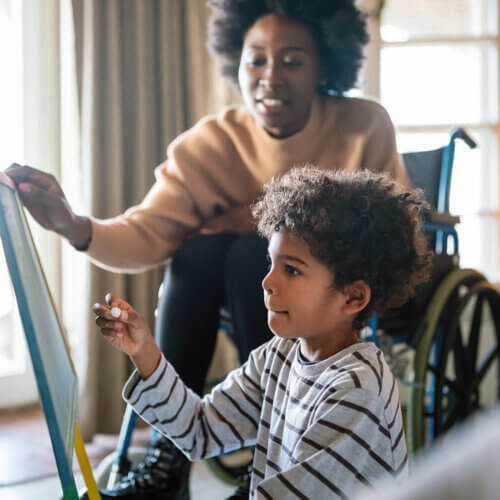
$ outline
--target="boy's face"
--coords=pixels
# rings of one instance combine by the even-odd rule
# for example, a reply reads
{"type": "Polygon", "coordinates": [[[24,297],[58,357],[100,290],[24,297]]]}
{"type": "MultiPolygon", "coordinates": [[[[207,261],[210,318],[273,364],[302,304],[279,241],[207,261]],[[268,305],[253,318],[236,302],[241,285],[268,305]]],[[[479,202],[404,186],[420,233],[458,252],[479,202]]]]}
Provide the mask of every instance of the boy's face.
{"type": "Polygon", "coordinates": [[[307,244],[293,235],[281,231],[273,233],[269,243],[268,251],[271,263],[270,270],[262,282],[265,304],[268,311],[268,325],[276,335],[286,338],[303,338],[302,344],[308,347],[309,354],[314,353],[313,358],[322,359],[331,355],[350,344],[354,334],[352,325],[353,315],[346,313],[346,304],[350,297],[332,287],[333,277],[329,269],[312,255],[307,244]]]}

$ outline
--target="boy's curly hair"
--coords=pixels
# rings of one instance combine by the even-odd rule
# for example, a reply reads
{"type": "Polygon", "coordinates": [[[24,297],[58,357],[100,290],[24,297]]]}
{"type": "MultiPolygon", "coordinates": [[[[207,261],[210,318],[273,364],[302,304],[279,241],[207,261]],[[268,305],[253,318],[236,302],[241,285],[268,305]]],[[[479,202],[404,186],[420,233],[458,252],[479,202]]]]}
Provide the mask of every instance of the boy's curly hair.
{"type": "Polygon", "coordinates": [[[368,40],[365,17],[354,5],[354,0],[213,0],[208,2],[215,12],[209,24],[208,46],[214,55],[220,60],[222,73],[238,84],[238,71],[243,43],[246,32],[260,17],[272,13],[298,21],[308,28],[318,43],[320,62],[327,70],[327,82],[318,90],[324,93],[341,95],[346,91],[354,87],[363,56],[361,51],[368,40]]]}
{"type": "Polygon", "coordinates": [[[321,170],[311,166],[294,168],[280,178],[265,185],[263,196],[253,205],[253,214],[258,222],[258,231],[269,239],[275,231],[283,230],[306,242],[313,256],[331,270],[333,277],[333,286],[340,290],[360,279],[370,286],[372,295],[369,305],[355,318],[354,326],[359,329],[365,320],[375,311],[379,312],[402,305],[414,294],[415,286],[428,279],[432,254],[428,249],[426,238],[421,229],[423,213],[428,209],[421,190],[405,190],[396,182],[385,176],[377,175],[365,170],[357,173],[321,170]]]}

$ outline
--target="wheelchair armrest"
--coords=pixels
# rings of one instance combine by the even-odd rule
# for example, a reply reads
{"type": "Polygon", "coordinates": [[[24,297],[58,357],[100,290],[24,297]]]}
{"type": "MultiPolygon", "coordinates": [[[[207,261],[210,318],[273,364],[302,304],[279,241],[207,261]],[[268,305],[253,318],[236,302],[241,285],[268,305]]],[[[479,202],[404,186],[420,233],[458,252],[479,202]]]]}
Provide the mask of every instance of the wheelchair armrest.
{"type": "Polygon", "coordinates": [[[460,223],[460,217],[452,215],[448,213],[441,212],[437,212],[433,211],[428,214],[427,221],[434,224],[445,225],[453,226],[460,223]]]}

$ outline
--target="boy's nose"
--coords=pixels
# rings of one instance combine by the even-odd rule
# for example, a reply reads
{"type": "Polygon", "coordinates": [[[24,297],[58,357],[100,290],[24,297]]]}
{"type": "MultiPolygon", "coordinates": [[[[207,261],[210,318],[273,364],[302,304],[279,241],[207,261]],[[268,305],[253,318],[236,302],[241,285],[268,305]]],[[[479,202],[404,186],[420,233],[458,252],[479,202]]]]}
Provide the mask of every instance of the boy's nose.
{"type": "Polygon", "coordinates": [[[269,271],[267,275],[264,278],[262,282],[262,287],[265,293],[269,295],[276,295],[277,293],[277,289],[276,285],[273,281],[272,276],[272,271],[269,271]]]}

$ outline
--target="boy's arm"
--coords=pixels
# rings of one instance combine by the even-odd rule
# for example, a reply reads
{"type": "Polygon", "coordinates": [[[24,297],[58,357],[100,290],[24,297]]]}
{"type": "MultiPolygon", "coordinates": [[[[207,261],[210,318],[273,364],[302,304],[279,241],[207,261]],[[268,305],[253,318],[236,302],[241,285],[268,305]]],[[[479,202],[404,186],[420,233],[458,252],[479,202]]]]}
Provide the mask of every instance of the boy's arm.
{"type": "Polygon", "coordinates": [[[262,346],[251,353],[249,360],[239,369],[231,373],[202,400],[181,381],[173,368],[163,357],[145,320],[126,301],[115,295],[109,293],[106,297],[106,304],[94,304],[93,309],[97,316],[96,321],[104,338],[113,345],[129,355],[137,369],[124,387],[124,397],[145,420],[176,442],[177,446],[193,460],[220,454],[254,444],[262,406],[261,374],[264,368],[267,345],[262,346]]]}
{"type": "Polygon", "coordinates": [[[248,361],[243,366],[229,374],[226,379],[202,399],[185,385],[168,361],[162,356],[159,366],[148,379],[144,380],[136,370],[124,387],[123,397],[144,420],[174,441],[179,448],[192,460],[204,459],[255,444],[257,430],[262,402],[262,392],[260,388],[259,364],[263,364],[266,356],[263,346],[252,353],[248,361]]]}
{"type": "MultiPolygon", "coordinates": [[[[352,498],[357,490],[371,486],[378,477],[393,477],[406,472],[407,455],[404,434],[398,439],[399,429],[402,433],[402,421],[399,406],[391,429],[384,415],[384,402],[369,390],[356,389],[343,392],[339,391],[330,396],[319,408],[313,423],[302,434],[297,436],[297,443],[290,454],[290,462],[294,465],[284,471],[276,471],[275,475],[267,478],[258,484],[255,497],[260,499],[277,498],[284,499],[309,498],[352,498]]],[[[299,429],[288,427],[284,431],[291,433],[298,433],[299,429]]]]}

